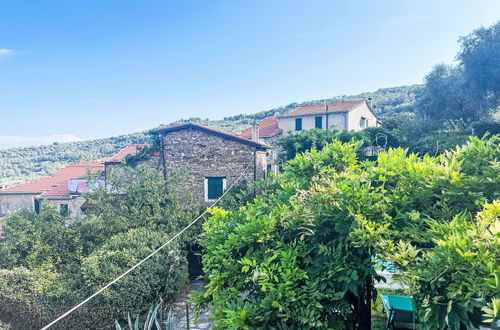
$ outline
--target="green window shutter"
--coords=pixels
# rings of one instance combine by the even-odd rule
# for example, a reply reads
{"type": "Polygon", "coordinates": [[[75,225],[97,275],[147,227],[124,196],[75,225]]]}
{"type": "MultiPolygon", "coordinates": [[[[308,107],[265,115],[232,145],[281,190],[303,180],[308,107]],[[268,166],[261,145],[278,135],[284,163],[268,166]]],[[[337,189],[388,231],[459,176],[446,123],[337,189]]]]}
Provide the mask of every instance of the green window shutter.
{"type": "Polygon", "coordinates": [[[69,214],[69,209],[68,204],[60,204],[59,209],[60,207],[60,215],[63,216],[68,216],[69,214]]]}
{"type": "Polygon", "coordinates": [[[208,192],[207,196],[209,200],[211,200],[219,198],[223,193],[223,179],[225,178],[219,177],[214,177],[210,178],[207,178],[208,184],[208,192]]]}
{"type": "Polygon", "coordinates": [[[322,117],[315,117],[315,128],[323,129],[322,128],[322,117]]]}
{"type": "Polygon", "coordinates": [[[41,206],[40,208],[41,204],[41,201],[39,199],[35,199],[34,202],[34,210],[36,214],[39,214],[40,212],[41,206]]]}
{"type": "Polygon", "coordinates": [[[302,119],[300,118],[296,118],[295,121],[295,130],[298,131],[302,130],[302,119]]]}

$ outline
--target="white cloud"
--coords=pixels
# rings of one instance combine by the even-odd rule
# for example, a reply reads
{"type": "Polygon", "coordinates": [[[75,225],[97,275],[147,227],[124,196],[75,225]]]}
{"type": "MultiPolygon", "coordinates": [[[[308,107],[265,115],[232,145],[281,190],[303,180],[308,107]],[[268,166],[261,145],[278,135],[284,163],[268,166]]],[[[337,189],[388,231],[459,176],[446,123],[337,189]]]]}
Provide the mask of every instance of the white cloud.
{"type": "Polygon", "coordinates": [[[74,135],[70,134],[62,134],[60,135],[53,135],[33,137],[19,136],[0,136],[0,149],[3,149],[17,147],[33,146],[40,145],[47,145],[56,142],[64,143],[65,142],[73,142],[82,141],[82,139],[74,135]]]}
{"type": "Polygon", "coordinates": [[[0,48],[0,58],[9,56],[14,54],[15,51],[11,49],[0,48]]]}

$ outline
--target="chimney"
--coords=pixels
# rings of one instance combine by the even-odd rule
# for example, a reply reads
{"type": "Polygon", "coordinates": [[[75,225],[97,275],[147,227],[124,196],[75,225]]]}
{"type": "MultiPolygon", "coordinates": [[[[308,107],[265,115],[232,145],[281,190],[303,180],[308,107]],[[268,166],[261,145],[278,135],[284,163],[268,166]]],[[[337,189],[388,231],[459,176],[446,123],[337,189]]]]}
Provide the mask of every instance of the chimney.
{"type": "Polygon", "coordinates": [[[258,122],[254,122],[252,125],[252,141],[259,142],[259,127],[258,122]]]}
{"type": "Polygon", "coordinates": [[[328,110],[328,105],[327,101],[324,101],[325,120],[325,127],[326,125],[325,129],[327,130],[329,129],[328,110]]]}
{"type": "Polygon", "coordinates": [[[372,98],[370,97],[368,97],[367,102],[368,107],[371,109],[372,109],[372,98]]]}

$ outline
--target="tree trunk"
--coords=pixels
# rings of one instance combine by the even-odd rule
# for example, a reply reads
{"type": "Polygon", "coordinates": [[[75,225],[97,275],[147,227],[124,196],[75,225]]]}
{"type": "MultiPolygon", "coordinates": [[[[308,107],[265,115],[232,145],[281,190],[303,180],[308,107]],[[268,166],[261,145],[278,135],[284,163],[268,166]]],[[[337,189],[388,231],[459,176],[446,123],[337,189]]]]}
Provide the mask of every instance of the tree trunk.
{"type": "Polygon", "coordinates": [[[365,283],[362,287],[361,291],[358,297],[356,297],[356,301],[355,316],[358,326],[358,330],[371,330],[371,300],[372,284],[372,280],[371,276],[366,276],[365,283]]]}

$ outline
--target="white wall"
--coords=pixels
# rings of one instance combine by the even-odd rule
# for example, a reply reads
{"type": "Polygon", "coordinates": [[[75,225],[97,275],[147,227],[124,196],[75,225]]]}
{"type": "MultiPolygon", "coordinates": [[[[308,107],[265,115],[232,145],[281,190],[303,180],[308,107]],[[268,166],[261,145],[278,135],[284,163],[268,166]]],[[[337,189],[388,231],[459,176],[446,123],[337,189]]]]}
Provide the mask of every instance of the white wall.
{"type": "Polygon", "coordinates": [[[347,113],[332,113],[328,115],[328,122],[329,128],[335,128],[339,130],[343,130],[347,128],[346,125],[347,119],[347,113]]]}
{"type": "MultiPolygon", "coordinates": [[[[363,103],[349,112],[328,113],[328,128],[335,128],[341,130],[359,131],[365,128],[361,126],[361,117],[368,119],[368,127],[377,127],[377,119],[366,103],[363,103]]],[[[321,115],[324,129],[326,126],[326,115],[319,114],[317,115],[311,115],[292,117],[284,117],[278,118],[278,126],[282,131],[282,135],[285,136],[291,132],[296,134],[295,127],[295,118],[302,118],[302,130],[307,130],[315,128],[315,118],[321,115]]]]}
{"type": "MultiPolygon", "coordinates": [[[[34,212],[34,197],[39,197],[39,194],[36,195],[32,194],[9,194],[7,195],[0,195],[0,217],[8,215],[23,209],[27,209],[34,212]]],[[[66,199],[45,199],[41,200],[41,208],[48,203],[53,204],[59,211],[59,204],[68,204],[68,208],[71,216],[76,217],[83,218],[83,213],[80,207],[81,207],[85,200],[84,198],[80,196],[70,198],[66,199]]]]}
{"type": "Polygon", "coordinates": [[[360,122],[362,117],[368,119],[368,127],[377,127],[377,119],[374,114],[373,114],[365,103],[362,104],[348,113],[348,130],[360,131],[365,128],[360,126],[360,122]]]}
{"type": "MultiPolygon", "coordinates": [[[[322,118],[322,124],[323,130],[326,126],[326,115],[319,114],[317,115],[311,115],[294,117],[290,117],[278,118],[278,125],[282,132],[283,136],[288,135],[290,131],[293,133],[298,132],[295,129],[295,118],[302,118],[302,130],[307,130],[315,128],[315,118],[321,116],[322,118]]],[[[329,113],[328,116],[328,124],[329,128],[336,128],[340,130],[346,129],[345,122],[346,124],[346,113],[329,113]]]]}

